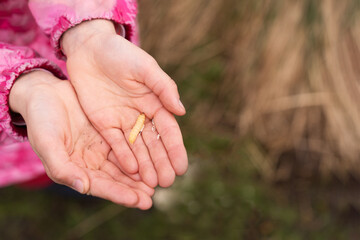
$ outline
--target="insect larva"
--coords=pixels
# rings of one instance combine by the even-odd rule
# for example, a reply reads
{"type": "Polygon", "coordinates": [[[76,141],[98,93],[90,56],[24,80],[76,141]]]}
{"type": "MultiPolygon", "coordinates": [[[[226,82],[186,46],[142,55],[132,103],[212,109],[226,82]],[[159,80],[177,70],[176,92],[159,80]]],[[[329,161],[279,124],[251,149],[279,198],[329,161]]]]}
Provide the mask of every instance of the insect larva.
{"type": "Polygon", "coordinates": [[[129,136],[129,140],[130,144],[133,144],[135,141],[138,135],[142,130],[144,128],[145,118],[145,114],[140,114],[137,119],[135,124],[131,131],[129,136]]]}

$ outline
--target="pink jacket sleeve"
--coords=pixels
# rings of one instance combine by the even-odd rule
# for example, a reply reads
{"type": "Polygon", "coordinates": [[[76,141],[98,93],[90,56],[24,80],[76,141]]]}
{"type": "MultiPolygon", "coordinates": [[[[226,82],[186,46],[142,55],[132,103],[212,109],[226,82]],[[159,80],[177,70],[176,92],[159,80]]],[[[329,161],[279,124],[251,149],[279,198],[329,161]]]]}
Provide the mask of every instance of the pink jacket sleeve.
{"type": "Polygon", "coordinates": [[[135,0],[52,0],[29,0],[29,7],[37,23],[50,38],[51,44],[55,48],[56,54],[59,58],[63,58],[60,45],[60,39],[63,33],[70,28],[75,26],[83,21],[95,19],[104,19],[111,20],[117,24],[117,28],[118,32],[122,29],[122,25],[125,29],[125,37],[131,41],[137,43],[136,24],[137,5],[135,0]]]}
{"type": "Polygon", "coordinates": [[[54,64],[46,59],[37,56],[33,50],[27,47],[20,47],[0,42],[0,135],[3,131],[17,140],[22,141],[26,135],[26,133],[23,129],[15,127],[13,123],[10,114],[8,100],[11,87],[18,76],[27,71],[37,68],[45,69],[50,71],[60,78],[65,78],[60,69],[54,64]]]}

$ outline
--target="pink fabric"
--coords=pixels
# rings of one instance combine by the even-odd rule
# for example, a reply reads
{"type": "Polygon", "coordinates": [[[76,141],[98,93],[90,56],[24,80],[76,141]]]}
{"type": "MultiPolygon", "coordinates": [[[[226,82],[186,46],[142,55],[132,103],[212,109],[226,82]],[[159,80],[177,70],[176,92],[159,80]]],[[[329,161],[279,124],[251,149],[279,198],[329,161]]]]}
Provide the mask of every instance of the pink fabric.
{"type": "Polygon", "coordinates": [[[13,125],[14,117],[9,111],[8,98],[13,83],[22,73],[35,68],[47,69],[60,78],[65,78],[66,71],[60,44],[60,38],[65,31],[84,21],[94,19],[108,19],[116,23],[119,31],[125,27],[125,35],[128,40],[137,43],[136,17],[137,7],[136,0],[30,0],[0,0],[0,187],[33,179],[45,172],[41,162],[32,150],[26,139],[26,132],[23,128],[13,125]]]}
{"type": "Polygon", "coordinates": [[[17,142],[13,143],[0,145],[0,154],[1,158],[0,165],[0,186],[4,186],[9,185],[14,183],[18,183],[30,180],[40,175],[44,174],[45,170],[41,162],[37,156],[32,150],[30,144],[27,142],[23,142],[21,143],[17,142]]]}
{"type": "Polygon", "coordinates": [[[135,20],[137,12],[137,8],[136,1],[130,0],[90,0],[86,1],[80,0],[55,0],[51,1],[45,0],[30,0],[29,6],[39,26],[43,29],[46,34],[50,36],[52,46],[56,49],[56,54],[59,58],[63,57],[60,46],[60,39],[63,33],[70,28],[86,20],[97,19],[108,19],[124,26],[126,31],[126,38],[137,43],[137,38],[135,32],[136,27],[135,20]]]}

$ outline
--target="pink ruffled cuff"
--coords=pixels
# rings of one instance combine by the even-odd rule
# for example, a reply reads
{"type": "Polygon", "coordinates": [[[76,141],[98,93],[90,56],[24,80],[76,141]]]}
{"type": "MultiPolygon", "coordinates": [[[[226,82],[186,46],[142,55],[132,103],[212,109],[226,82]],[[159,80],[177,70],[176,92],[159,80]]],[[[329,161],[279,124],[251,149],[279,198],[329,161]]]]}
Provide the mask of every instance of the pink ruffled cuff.
{"type": "Polygon", "coordinates": [[[50,40],[53,47],[54,47],[56,56],[61,59],[65,59],[65,57],[61,50],[60,40],[65,31],[85,21],[97,19],[111,20],[115,23],[118,34],[122,34],[127,40],[137,43],[136,25],[137,5],[135,0],[114,0],[104,1],[101,3],[98,1],[86,1],[74,0],[69,3],[69,1],[54,1],[36,1],[30,2],[29,6],[39,26],[44,30],[46,34],[50,35],[50,40]],[[125,33],[120,32],[125,29],[125,33]]]}

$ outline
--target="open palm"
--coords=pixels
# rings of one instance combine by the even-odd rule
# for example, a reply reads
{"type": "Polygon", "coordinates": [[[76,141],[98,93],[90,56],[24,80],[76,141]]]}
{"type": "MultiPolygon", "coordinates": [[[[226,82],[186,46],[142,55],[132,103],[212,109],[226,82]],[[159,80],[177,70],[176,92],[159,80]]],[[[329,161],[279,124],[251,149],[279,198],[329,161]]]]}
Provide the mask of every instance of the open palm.
{"type": "Polygon", "coordinates": [[[33,84],[31,91],[32,95],[31,99],[28,103],[26,111],[21,112],[26,121],[28,132],[28,138],[33,148],[41,159],[48,175],[56,182],[72,187],[82,193],[86,193],[106,199],[122,205],[144,209],[148,208],[152,205],[151,196],[155,191],[139,181],[135,181],[127,176],[110,160],[112,155],[111,148],[90,123],[83,112],[79,104],[74,91],[69,81],[62,81],[47,73],[41,73],[39,78],[47,78],[39,84],[33,84]]]}
{"type": "Polygon", "coordinates": [[[138,171],[143,181],[152,187],[159,185],[165,187],[169,186],[173,183],[175,176],[185,173],[187,166],[187,156],[180,129],[172,113],[179,115],[185,114],[185,110],[179,103],[179,96],[176,85],[161,69],[153,58],[141,49],[116,34],[101,34],[94,36],[67,57],[67,69],[81,105],[89,120],[105,139],[114,152],[118,160],[118,167],[129,173],[134,173],[138,171]],[[130,132],[137,118],[142,112],[147,116],[143,132],[137,138],[134,144],[130,144],[128,140],[130,132]],[[152,119],[157,130],[153,128],[152,119]]]}

